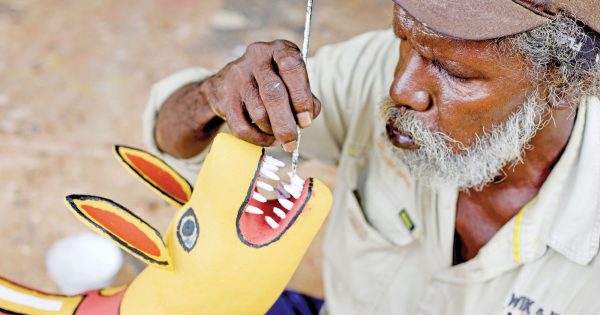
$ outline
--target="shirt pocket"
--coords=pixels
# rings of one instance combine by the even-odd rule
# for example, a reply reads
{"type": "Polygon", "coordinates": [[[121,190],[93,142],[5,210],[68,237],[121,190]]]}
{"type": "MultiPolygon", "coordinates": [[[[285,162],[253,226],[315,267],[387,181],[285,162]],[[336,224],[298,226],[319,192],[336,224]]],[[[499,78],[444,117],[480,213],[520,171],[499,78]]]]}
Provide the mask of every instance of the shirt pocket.
{"type": "Polygon", "coordinates": [[[414,241],[418,236],[422,229],[421,221],[416,206],[416,201],[418,189],[410,176],[407,168],[387,156],[379,147],[370,152],[369,157],[368,170],[365,175],[361,188],[364,205],[365,213],[368,220],[380,234],[395,245],[404,246],[414,241]]]}
{"type": "Polygon", "coordinates": [[[395,246],[372,228],[365,218],[358,202],[352,191],[343,187],[338,187],[336,199],[338,203],[332,215],[324,247],[325,267],[330,273],[326,280],[328,307],[334,314],[370,314],[377,306],[391,284],[392,277],[401,265],[406,253],[403,248],[395,246]]]}

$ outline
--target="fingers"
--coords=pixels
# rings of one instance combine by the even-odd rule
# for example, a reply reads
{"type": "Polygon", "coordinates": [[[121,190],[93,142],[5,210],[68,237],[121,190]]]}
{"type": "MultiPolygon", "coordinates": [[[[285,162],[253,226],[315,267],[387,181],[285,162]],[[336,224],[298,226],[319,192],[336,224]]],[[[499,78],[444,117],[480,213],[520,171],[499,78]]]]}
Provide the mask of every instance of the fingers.
{"type": "Polygon", "coordinates": [[[269,145],[276,141],[282,144],[285,151],[292,152],[297,146],[297,125],[303,128],[310,126],[314,118],[320,113],[321,107],[320,101],[311,93],[306,66],[301,57],[300,51],[293,43],[282,40],[271,42],[259,42],[251,44],[242,57],[226,66],[216,77],[220,79],[214,86],[218,93],[219,99],[230,99],[215,104],[223,104],[222,108],[213,108],[216,114],[225,114],[232,133],[245,140],[263,146],[269,145]]]}
{"type": "Polygon", "coordinates": [[[291,45],[286,43],[285,48],[275,51],[273,56],[278,72],[286,86],[290,101],[299,125],[303,128],[309,127],[314,117],[314,105],[313,96],[311,92],[306,67],[299,50],[295,45],[291,45]]]}
{"type": "Polygon", "coordinates": [[[233,105],[228,107],[227,120],[232,133],[241,139],[260,146],[271,146],[275,140],[274,137],[263,132],[249,122],[240,99],[232,99],[228,102],[233,105]]]}
{"type": "Polygon", "coordinates": [[[313,109],[313,117],[317,117],[320,114],[321,110],[321,103],[319,99],[313,94],[313,102],[314,106],[313,109]]]}
{"type": "Polygon", "coordinates": [[[260,97],[257,84],[253,76],[250,81],[247,85],[244,92],[242,92],[242,99],[248,115],[250,118],[252,123],[254,124],[263,132],[270,135],[273,135],[273,130],[272,130],[267,111],[260,97]]]}
{"type": "Polygon", "coordinates": [[[296,146],[296,140],[297,136],[296,129],[296,121],[292,112],[292,108],[290,107],[289,96],[285,85],[281,78],[276,74],[271,64],[263,64],[263,66],[257,68],[254,74],[258,87],[260,97],[267,112],[273,133],[276,139],[283,144],[284,150],[290,152],[294,150],[296,146]]]}

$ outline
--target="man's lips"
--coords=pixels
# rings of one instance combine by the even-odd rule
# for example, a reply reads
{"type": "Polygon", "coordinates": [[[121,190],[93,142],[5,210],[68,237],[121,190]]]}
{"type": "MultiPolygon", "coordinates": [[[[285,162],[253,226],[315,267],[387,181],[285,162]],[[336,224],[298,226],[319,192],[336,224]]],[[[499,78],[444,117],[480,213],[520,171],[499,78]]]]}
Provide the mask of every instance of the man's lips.
{"type": "Polygon", "coordinates": [[[389,122],[386,125],[386,133],[388,138],[393,145],[397,147],[403,149],[412,150],[416,150],[420,147],[414,140],[412,136],[408,133],[400,130],[393,126],[393,123],[389,122]]]}

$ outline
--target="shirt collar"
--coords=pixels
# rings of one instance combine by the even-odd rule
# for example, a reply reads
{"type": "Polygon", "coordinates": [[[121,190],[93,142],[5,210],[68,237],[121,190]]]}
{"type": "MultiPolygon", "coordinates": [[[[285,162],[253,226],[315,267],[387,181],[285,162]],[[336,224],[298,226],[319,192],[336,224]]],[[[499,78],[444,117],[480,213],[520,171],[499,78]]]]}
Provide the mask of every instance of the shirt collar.
{"type": "Polygon", "coordinates": [[[501,273],[542,257],[549,247],[574,262],[583,265],[587,264],[598,254],[600,242],[600,159],[596,159],[600,152],[600,100],[595,97],[586,100],[579,106],[576,121],[570,139],[561,157],[542,186],[536,198],[529,202],[519,213],[503,226],[485,246],[481,249],[476,257],[466,262],[441,271],[434,277],[450,281],[463,282],[488,280],[501,273]]]}
{"type": "Polygon", "coordinates": [[[600,101],[596,96],[584,99],[578,108],[576,121],[569,141],[561,157],[542,186],[535,200],[521,210],[514,221],[515,242],[514,257],[517,263],[525,263],[541,256],[544,247],[548,246],[578,264],[586,265],[597,255],[600,244],[600,161],[599,157],[600,149],[600,101]]]}

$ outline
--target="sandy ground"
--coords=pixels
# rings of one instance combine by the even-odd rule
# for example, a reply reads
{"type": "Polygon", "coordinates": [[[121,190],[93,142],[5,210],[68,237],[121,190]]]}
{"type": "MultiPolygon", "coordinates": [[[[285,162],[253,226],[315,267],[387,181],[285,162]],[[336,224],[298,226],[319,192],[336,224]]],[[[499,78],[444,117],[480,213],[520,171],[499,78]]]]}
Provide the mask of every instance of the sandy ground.
{"type": "MultiPolygon", "coordinates": [[[[63,196],[70,193],[89,193],[113,198],[133,210],[163,231],[175,211],[127,174],[112,157],[111,145],[115,143],[143,146],[141,138],[141,116],[151,84],[176,70],[195,65],[201,65],[216,69],[243,52],[245,46],[253,41],[286,38],[300,44],[304,20],[304,0],[65,0],[0,0],[0,248],[4,254],[0,262],[0,274],[30,286],[52,291],[56,288],[45,272],[44,259],[48,247],[59,237],[86,229],[63,205],[63,196]]],[[[364,31],[388,27],[391,20],[391,0],[317,0],[315,4],[315,18],[311,52],[324,44],[341,41],[364,31]]],[[[117,280],[117,284],[129,281],[136,270],[129,260],[117,280]]],[[[305,172],[312,173],[321,166],[305,166],[305,172]]],[[[333,184],[331,172],[326,177],[333,184]]]]}

